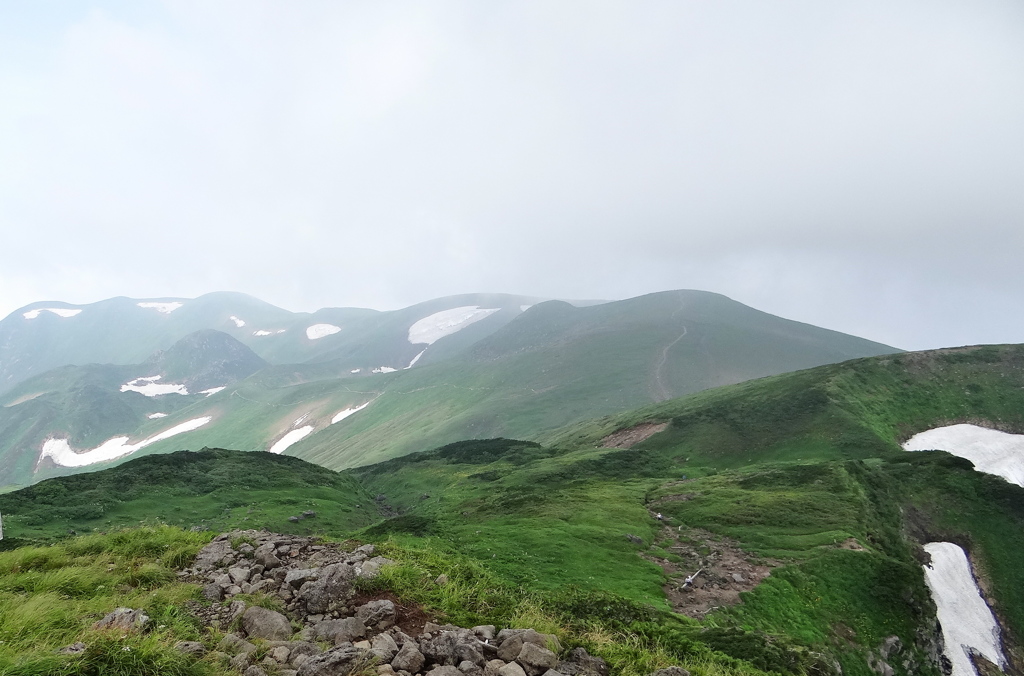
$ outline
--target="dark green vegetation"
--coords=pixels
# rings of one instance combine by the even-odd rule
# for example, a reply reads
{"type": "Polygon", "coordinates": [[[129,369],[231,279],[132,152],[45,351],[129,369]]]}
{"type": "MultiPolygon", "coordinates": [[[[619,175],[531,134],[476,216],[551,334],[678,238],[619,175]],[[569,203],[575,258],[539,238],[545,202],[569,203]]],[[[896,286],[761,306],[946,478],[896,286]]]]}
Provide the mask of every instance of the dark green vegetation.
{"type": "Polygon", "coordinates": [[[191,525],[186,510],[196,510],[216,527],[277,525],[285,513],[307,508],[295,502],[258,514],[252,506],[273,500],[272,485],[296,500],[329,483],[341,516],[332,523],[321,516],[291,526],[309,531],[378,542],[398,562],[378,583],[456,622],[513,624],[558,632],[568,645],[582,645],[607,657],[621,673],[642,674],[667,663],[681,663],[696,674],[830,673],[837,661],[845,674],[869,676],[868,656],[895,634],[906,648],[889,662],[897,674],[939,674],[926,658],[935,636],[934,610],[923,582],[921,542],[955,541],[968,548],[1004,628],[1011,657],[1019,668],[1024,619],[1024,489],[972,470],[970,463],[941,452],[905,453],[898,444],[913,433],[955,421],[980,423],[1014,432],[1024,431],[1024,346],[989,346],[863,359],[711,390],[541,436],[542,443],[495,438],[460,442],[337,474],[290,458],[215,451],[143,458],[105,472],[50,481],[0,498],[11,537],[51,537],[73,526],[103,528],[100,522],[73,522],[48,486],[66,486],[64,495],[120,491],[125,524],[147,519],[191,525]],[[686,595],[672,592],[691,571],[658,566],[679,562],[671,543],[731,542],[752,564],[772,567],[769,578],[743,595],[743,603],[686,618],[686,595]],[[600,447],[609,433],[650,422],[668,423],[665,430],[627,449],[600,447]],[[235,492],[239,505],[231,507],[231,482],[254,480],[267,475],[265,498],[253,499],[260,487],[235,492]],[[196,471],[168,472],[177,456],[196,463],[196,471]],[[196,490],[201,478],[224,474],[223,483],[196,490]],[[442,572],[454,581],[450,587],[427,584],[442,572]],[[160,491],[174,499],[148,500],[160,491]],[[138,491],[125,481],[138,474],[138,491]],[[29,532],[28,517],[41,521],[29,532]]]}
{"type": "Polygon", "coordinates": [[[25,541],[48,541],[75,532],[105,531],[145,524],[165,524],[215,531],[252,528],[299,534],[318,532],[339,534],[363,527],[379,519],[371,498],[354,479],[294,458],[269,454],[205,449],[199,453],[186,451],[144,457],[105,471],[51,479],[16,492],[0,495],[0,512],[4,519],[5,538],[0,545],[9,547],[25,541]],[[288,519],[308,511],[316,511],[316,516],[292,522],[288,519]]]}
{"type": "MultiPolygon", "coordinates": [[[[63,367],[18,384],[0,399],[0,485],[24,485],[46,477],[77,471],[36,462],[46,438],[68,438],[73,448],[84,452],[111,438],[127,434],[134,443],[190,420],[209,416],[213,419],[201,428],[154,443],[137,454],[161,453],[204,446],[266,451],[288,433],[309,425],[312,433],[288,448],[287,453],[336,469],[365,465],[469,438],[509,437],[534,439],[566,425],[712,387],[861,356],[891,353],[894,348],[762,313],[720,295],[695,291],[674,291],[585,307],[552,300],[521,309],[522,297],[474,295],[447,298],[388,313],[350,311],[295,318],[283,334],[255,337],[250,329],[262,325],[253,320],[240,330],[225,315],[214,332],[195,334],[134,369],[122,366],[63,367]],[[497,311],[430,345],[408,343],[410,325],[437,312],[476,305],[497,311]],[[186,382],[192,395],[169,394],[153,399],[118,389],[127,379],[164,373],[163,382],[186,382]],[[345,327],[337,333],[315,340],[305,339],[305,327],[321,321],[345,327]],[[235,383],[252,369],[256,358],[229,336],[235,336],[273,364],[235,383]],[[306,351],[268,351],[269,341],[297,340],[306,351]],[[365,409],[333,425],[339,411],[368,404],[365,409]],[[208,398],[194,392],[225,385],[229,387],[208,398]],[[215,354],[233,367],[216,368],[215,354]],[[156,421],[142,414],[168,413],[156,421]],[[373,373],[384,365],[396,371],[373,373]],[[422,352],[414,368],[404,369],[422,352]],[[87,385],[90,396],[78,396],[87,385]]],[[[52,329],[70,331],[93,310],[91,305],[76,317],[62,318],[45,313],[30,321],[15,313],[1,324],[16,332],[59,319],[52,329]]],[[[212,301],[204,296],[167,315],[145,310],[162,321],[183,321],[212,301]]],[[[143,311],[129,302],[130,315],[143,311]]]]}

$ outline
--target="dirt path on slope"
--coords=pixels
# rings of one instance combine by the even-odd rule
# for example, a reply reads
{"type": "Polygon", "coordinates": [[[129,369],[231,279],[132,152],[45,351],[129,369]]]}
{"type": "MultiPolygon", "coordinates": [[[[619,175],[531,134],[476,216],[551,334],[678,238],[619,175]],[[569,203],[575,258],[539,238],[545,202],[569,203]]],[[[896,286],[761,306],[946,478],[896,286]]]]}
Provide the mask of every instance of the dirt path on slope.
{"type": "Polygon", "coordinates": [[[688,332],[684,325],[682,334],[666,345],[662,350],[659,360],[654,369],[652,384],[654,391],[654,397],[656,402],[664,401],[669,399],[673,396],[666,383],[664,373],[670,349],[686,336],[688,332]]]}

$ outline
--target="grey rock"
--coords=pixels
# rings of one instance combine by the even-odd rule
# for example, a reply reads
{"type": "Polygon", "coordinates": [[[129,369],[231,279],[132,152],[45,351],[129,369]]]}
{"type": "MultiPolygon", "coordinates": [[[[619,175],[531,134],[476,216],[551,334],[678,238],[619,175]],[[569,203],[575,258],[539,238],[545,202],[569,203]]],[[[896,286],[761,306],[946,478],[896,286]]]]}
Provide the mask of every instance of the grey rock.
{"type": "Polygon", "coordinates": [[[242,590],[240,586],[236,585],[229,585],[224,591],[226,595],[231,596],[239,594],[242,590]]]}
{"type": "Polygon", "coordinates": [[[204,598],[212,602],[220,602],[223,598],[223,591],[220,585],[213,583],[208,583],[202,587],[202,594],[204,598]]]}
{"type": "Polygon", "coordinates": [[[319,569],[298,569],[288,571],[283,583],[289,584],[296,588],[301,587],[306,581],[314,581],[318,579],[320,571],[319,569]]]}
{"type": "Polygon", "coordinates": [[[175,644],[174,648],[180,652],[190,655],[201,656],[207,652],[205,646],[201,643],[193,641],[180,641],[175,644]]]}
{"type": "Polygon", "coordinates": [[[244,671],[243,676],[267,676],[267,672],[262,668],[256,665],[251,665],[244,671]]]}
{"type": "Polygon", "coordinates": [[[475,663],[469,660],[461,662],[458,666],[458,671],[465,676],[483,676],[483,669],[475,663]]]}
{"type": "Polygon", "coordinates": [[[265,570],[269,570],[279,568],[283,565],[279,558],[275,555],[275,547],[273,543],[267,543],[258,547],[254,553],[254,559],[256,563],[263,566],[265,570]]]}
{"type": "Polygon", "coordinates": [[[554,652],[530,642],[524,642],[516,660],[523,668],[529,676],[539,676],[545,672],[557,666],[558,662],[557,656],[554,652]]]}
{"type": "Polygon", "coordinates": [[[584,648],[579,647],[574,649],[569,653],[568,660],[559,664],[558,670],[568,676],[609,676],[609,669],[605,661],[601,658],[589,655],[584,648]]]}
{"type": "Polygon", "coordinates": [[[505,666],[506,662],[499,659],[492,659],[486,663],[483,672],[484,676],[497,676],[501,668],[505,666]]]}
{"type": "Polygon", "coordinates": [[[357,673],[371,664],[372,657],[366,652],[350,646],[336,647],[319,655],[313,656],[304,661],[298,671],[298,676],[347,676],[353,673],[357,673]]]}
{"type": "Polygon", "coordinates": [[[326,566],[321,569],[319,579],[314,582],[308,582],[301,587],[298,594],[299,598],[305,603],[308,614],[326,613],[341,605],[352,596],[352,586],[351,582],[355,577],[355,569],[347,563],[339,563],[326,566]]]}
{"type": "Polygon", "coordinates": [[[737,583],[742,583],[746,582],[746,578],[742,574],[738,573],[732,573],[731,577],[732,577],[733,581],[737,583]]]}
{"type": "Polygon", "coordinates": [[[236,567],[228,568],[228,574],[232,582],[237,585],[241,585],[241,583],[248,581],[251,575],[251,570],[248,568],[236,567]]]}
{"type": "Polygon", "coordinates": [[[445,574],[440,574],[435,580],[435,584],[439,586],[443,586],[449,584],[449,577],[445,574]]]}
{"type": "Polygon", "coordinates": [[[371,601],[356,609],[356,617],[360,618],[367,627],[375,628],[380,631],[385,630],[395,625],[397,615],[395,606],[393,602],[389,600],[384,599],[371,601]]]}
{"type": "Polygon", "coordinates": [[[76,643],[60,648],[57,652],[58,654],[67,655],[79,654],[85,652],[87,648],[86,644],[82,642],[76,642],[76,643]]]}
{"type": "Polygon", "coordinates": [[[389,634],[381,633],[373,638],[371,644],[371,649],[379,658],[382,663],[390,663],[399,651],[399,647],[395,640],[389,634]]]}
{"type": "Polygon", "coordinates": [[[401,648],[391,662],[391,666],[396,670],[401,671],[405,671],[411,674],[418,673],[422,668],[425,662],[425,658],[413,641],[407,641],[401,648]]]}
{"type": "Polygon", "coordinates": [[[217,646],[219,651],[232,655],[243,653],[250,653],[256,651],[256,646],[233,633],[227,633],[217,646]]]}
{"type": "Polygon", "coordinates": [[[514,662],[510,662],[498,670],[498,676],[526,676],[526,673],[520,665],[514,662]]]}
{"type": "Polygon", "coordinates": [[[277,646],[270,650],[269,656],[277,662],[282,664],[288,662],[290,655],[290,651],[288,647],[284,646],[277,646]]]}
{"type": "Polygon", "coordinates": [[[436,666],[427,673],[426,676],[464,676],[462,672],[457,667],[448,665],[436,666]]]}
{"type": "Polygon", "coordinates": [[[476,626],[471,629],[476,636],[482,640],[491,640],[495,638],[496,629],[494,625],[479,625],[481,626],[476,626]]]}
{"type": "Polygon", "coordinates": [[[254,606],[247,609],[242,616],[241,624],[248,637],[270,640],[286,640],[292,636],[292,629],[288,618],[278,612],[264,608],[254,606]]]}
{"type": "Polygon", "coordinates": [[[232,601],[228,607],[228,611],[226,619],[226,624],[231,624],[234,620],[238,618],[245,612],[247,605],[244,601],[232,601]]]}
{"type": "Polygon", "coordinates": [[[220,562],[232,552],[230,542],[226,534],[223,534],[218,536],[212,541],[202,548],[196,557],[193,568],[201,572],[211,570],[219,566],[220,562]]]}
{"type": "Polygon", "coordinates": [[[465,629],[445,630],[431,635],[431,638],[420,638],[420,650],[427,659],[435,664],[453,666],[468,660],[480,666],[484,665],[486,661],[478,645],[478,641],[473,633],[465,629]]]}
{"type": "Polygon", "coordinates": [[[549,670],[545,672],[542,676],[569,676],[567,675],[554,669],[549,669],[549,670]]]}
{"type": "Polygon", "coordinates": [[[108,629],[123,631],[135,631],[144,629],[149,622],[150,618],[146,615],[142,609],[135,609],[120,607],[109,613],[105,617],[93,624],[93,629],[101,630],[108,629]]]}
{"type": "Polygon", "coordinates": [[[366,637],[366,627],[360,619],[355,617],[349,618],[327,620],[316,624],[313,628],[313,637],[318,640],[325,640],[337,645],[344,642],[350,642],[366,637]]]}
{"type": "Polygon", "coordinates": [[[687,670],[677,666],[671,666],[669,667],[652,672],[651,676],[690,676],[690,672],[687,670]]]}
{"type": "Polygon", "coordinates": [[[279,584],[273,579],[261,579],[261,580],[253,584],[250,589],[249,593],[254,594],[260,593],[271,594],[275,593],[279,589],[279,584]]]}

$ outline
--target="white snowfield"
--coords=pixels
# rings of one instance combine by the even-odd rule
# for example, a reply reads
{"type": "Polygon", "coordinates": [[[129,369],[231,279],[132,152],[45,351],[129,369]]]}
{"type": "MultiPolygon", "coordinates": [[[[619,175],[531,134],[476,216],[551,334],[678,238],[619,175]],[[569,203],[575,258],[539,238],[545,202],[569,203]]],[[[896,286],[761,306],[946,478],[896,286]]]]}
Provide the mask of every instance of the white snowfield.
{"type": "Polygon", "coordinates": [[[335,334],[341,331],[341,327],[331,324],[322,323],[309,326],[306,330],[307,338],[311,340],[317,340],[327,336],[335,334]]]}
{"type": "Polygon", "coordinates": [[[245,326],[247,322],[233,315],[228,318],[236,325],[237,328],[241,328],[245,326]]]}
{"type": "Polygon", "coordinates": [[[372,399],[371,401],[358,406],[344,409],[336,414],[331,420],[331,424],[335,424],[360,411],[364,409],[372,403],[372,399]]]}
{"type": "Polygon", "coordinates": [[[937,428],[915,435],[903,444],[904,451],[942,450],[971,461],[978,471],[998,475],[1019,486],[1024,486],[1024,435],[1016,435],[968,424],[959,424],[937,428]]]}
{"type": "Polygon", "coordinates": [[[272,331],[262,330],[257,330],[253,332],[253,336],[257,336],[259,337],[272,335],[272,331]]]}
{"type": "Polygon", "coordinates": [[[148,419],[157,419],[165,417],[169,416],[168,415],[168,414],[161,412],[158,412],[147,415],[148,419]]]}
{"type": "Polygon", "coordinates": [[[74,317],[83,311],[80,309],[58,308],[39,308],[22,313],[25,319],[35,319],[39,317],[42,312],[50,312],[60,317],[67,318],[74,317]]]}
{"type": "Polygon", "coordinates": [[[121,386],[120,391],[125,392],[132,391],[140,393],[148,397],[154,397],[169,394],[189,395],[188,390],[184,385],[173,383],[161,383],[155,382],[161,379],[160,375],[154,376],[140,377],[126,383],[121,386]]]}
{"type": "Polygon", "coordinates": [[[413,344],[432,344],[440,339],[453,334],[474,323],[483,319],[500,310],[500,308],[484,309],[477,306],[463,306],[439,312],[419,320],[410,327],[408,333],[408,341],[413,344]]]}
{"type": "Polygon", "coordinates": [[[410,362],[404,369],[409,369],[413,367],[421,358],[428,348],[425,348],[419,352],[410,362]]]}
{"type": "Polygon", "coordinates": [[[372,373],[390,373],[395,372],[398,370],[392,367],[386,366],[382,366],[372,369],[372,373]]]}
{"type": "Polygon", "coordinates": [[[956,544],[945,542],[927,543],[923,548],[931,555],[931,564],[924,567],[926,582],[935,603],[945,645],[944,653],[952,664],[952,676],[978,676],[968,654],[973,649],[1001,668],[1007,665],[1000,646],[999,627],[991,611],[979,591],[964,550],[956,544]]]}
{"type": "Polygon", "coordinates": [[[269,452],[276,454],[281,454],[289,447],[312,433],[315,428],[311,424],[298,429],[292,430],[287,433],[270,447],[269,452]]]}
{"type": "Polygon", "coordinates": [[[154,309],[163,314],[169,314],[178,309],[184,306],[182,302],[150,302],[148,301],[136,303],[139,308],[154,309]]]}
{"type": "Polygon", "coordinates": [[[207,424],[212,420],[212,416],[205,416],[187,421],[133,444],[129,443],[129,436],[116,437],[108,440],[95,449],[79,452],[72,449],[67,439],[49,439],[44,442],[39,459],[40,463],[44,458],[50,458],[55,464],[65,467],[82,467],[123,457],[155,443],[186,432],[192,431],[207,424]]]}
{"type": "Polygon", "coordinates": [[[360,373],[362,369],[361,368],[351,369],[350,373],[355,374],[360,373]]]}
{"type": "Polygon", "coordinates": [[[218,387],[210,388],[206,390],[199,392],[199,394],[204,394],[208,397],[226,389],[226,386],[220,386],[218,387]]]}

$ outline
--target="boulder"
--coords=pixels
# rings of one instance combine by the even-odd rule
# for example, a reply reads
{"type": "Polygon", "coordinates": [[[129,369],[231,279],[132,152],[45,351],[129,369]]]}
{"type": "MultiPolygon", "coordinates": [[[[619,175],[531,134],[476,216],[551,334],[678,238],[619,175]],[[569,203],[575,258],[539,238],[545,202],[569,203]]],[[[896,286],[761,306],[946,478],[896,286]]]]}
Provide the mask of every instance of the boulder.
{"type": "Polygon", "coordinates": [[[237,585],[241,585],[241,583],[248,581],[251,575],[251,571],[249,568],[237,567],[228,568],[228,575],[233,583],[237,585]]]}
{"type": "Polygon", "coordinates": [[[201,643],[193,641],[180,641],[175,644],[174,648],[181,653],[201,657],[207,652],[205,646],[201,643]]]}
{"type": "Polygon", "coordinates": [[[348,645],[336,647],[319,655],[310,657],[304,661],[298,671],[298,676],[347,676],[354,673],[360,673],[364,668],[369,666],[372,658],[368,653],[348,645]]]}
{"type": "Polygon", "coordinates": [[[217,646],[218,651],[232,655],[243,653],[250,653],[256,651],[256,646],[237,635],[232,633],[227,633],[217,646]]]}
{"type": "Polygon", "coordinates": [[[284,581],[285,584],[289,584],[296,588],[300,588],[306,581],[314,581],[318,579],[320,571],[319,569],[296,569],[287,572],[284,581]]]}
{"type": "Polygon", "coordinates": [[[501,668],[504,667],[506,663],[502,660],[498,659],[492,659],[486,663],[483,672],[484,676],[497,676],[501,668]]]}
{"type": "Polygon", "coordinates": [[[458,671],[465,676],[483,676],[483,669],[478,665],[473,662],[467,660],[462,662],[458,666],[458,671]]]}
{"type": "Polygon", "coordinates": [[[443,665],[435,667],[428,672],[427,672],[426,676],[465,676],[456,666],[443,665]]]}
{"type": "Polygon", "coordinates": [[[579,647],[574,649],[570,652],[567,660],[559,664],[558,671],[569,676],[609,676],[609,668],[603,659],[589,655],[584,648],[579,647]]]}
{"type": "Polygon", "coordinates": [[[496,630],[495,625],[480,625],[472,628],[471,630],[480,640],[489,641],[494,639],[496,630]]]}
{"type": "Polygon", "coordinates": [[[255,665],[251,665],[244,671],[243,676],[267,676],[267,672],[259,666],[255,665]]]}
{"type": "Polygon", "coordinates": [[[524,642],[520,652],[515,660],[521,665],[528,676],[539,676],[545,672],[556,667],[558,663],[558,659],[556,654],[549,650],[529,642],[524,642]]]}
{"type": "Polygon", "coordinates": [[[420,650],[427,659],[438,665],[454,666],[464,661],[470,661],[482,667],[486,662],[475,635],[471,631],[464,629],[439,631],[428,639],[423,637],[420,641],[420,650]]]}
{"type": "Polygon", "coordinates": [[[422,668],[425,662],[425,658],[413,641],[407,641],[401,648],[391,662],[391,666],[398,671],[405,671],[411,674],[418,673],[422,668]]]}
{"type": "Polygon", "coordinates": [[[290,638],[293,632],[288,618],[278,612],[264,608],[255,606],[247,608],[242,616],[242,627],[248,637],[282,641],[290,638]]]}
{"type": "Polygon", "coordinates": [[[120,607],[104,616],[105,617],[93,624],[93,629],[102,630],[109,629],[121,631],[136,631],[144,629],[149,622],[150,618],[144,613],[142,609],[135,609],[120,607]]]}
{"type": "Polygon", "coordinates": [[[319,579],[314,582],[307,582],[299,589],[298,596],[301,601],[306,604],[307,614],[320,614],[328,612],[343,604],[350,598],[353,592],[351,583],[355,576],[355,569],[347,563],[339,563],[326,566],[321,569],[319,579]]]}
{"type": "Polygon", "coordinates": [[[332,643],[336,646],[345,642],[351,642],[364,638],[366,634],[366,627],[360,619],[355,617],[336,619],[323,621],[314,625],[312,634],[314,639],[327,641],[332,643]]]}
{"type": "Polygon", "coordinates": [[[385,630],[395,625],[397,616],[395,605],[392,601],[384,599],[371,601],[359,607],[356,611],[356,617],[362,620],[367,627],[374,628],[379,631],[385,630]]]}
{"type": "Polygon", "coordinates": [[[220,602],[223,598],[223,590],[221,586],[215,583],[208,583],[202,587],[202,594],[205,599],[215,603],[220,602]]]}
{"type": "Polygon", "coordinates": [[[399,647],[395,640],[389,634],[381,633],[374,637],[371,643],[371,651],[384,663],[390,663],[399,651],[399,647]]]}
{"type": "Polygon", "coordinates": [[[526,676],[526,673],[520,665],[514,662],[510,662],[498,670],[498,676],[526,676]]]}

